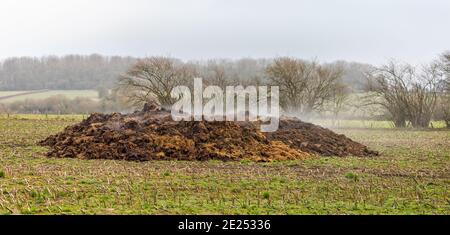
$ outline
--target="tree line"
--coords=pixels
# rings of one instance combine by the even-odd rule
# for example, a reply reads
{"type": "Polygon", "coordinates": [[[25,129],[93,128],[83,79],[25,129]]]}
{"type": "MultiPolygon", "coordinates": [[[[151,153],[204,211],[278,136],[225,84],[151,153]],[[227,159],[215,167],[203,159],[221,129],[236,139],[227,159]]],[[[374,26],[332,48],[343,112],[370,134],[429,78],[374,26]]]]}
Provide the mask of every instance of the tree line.
{"type": "MultiPolygon", "coordinates": [[[[322,63],[312,60],[305,60],[288,57],[281,57],[259,63],[253,63],[253,72],[244,77],[238,70],[228,68],[226,63],[214,60],[203,63],[185,63],[177,59],[166,57],[152,57],[140,60],[126,73],[120,77],[118,87],[127,98],[137,106],[150,101],[156,102],[163,106],[170,106],[175,100],[171,96],[171,92],[174,87],[180,85],[190,85],[192,77],[203,77],[204,83],[218,86],[225,90],[225,86],[248,85],[263,85],[278,86],[280,91],[280,104],[284,113],[298,115],[306,117],[312,113],[331,113],[337,117],[345,104],[361,107],[373,106],[384,112],[384,118],[392,121],[396,127],[404,127],[408,125],[415,127],[428,127],[432,119],[444,120],[448,126],[450,122],[449,112],[450,108],[449,96],[450,86],[449,61],[450,55],[447,51],[437,59],[425,65],[417,66],[393,61],[381,66],[368,66],[360,71],[361,77],[359,81],[362,85],[364,91],[358,100],[348,98],[359,88],[345,79],[346,64],[341,62],[331,63],[322,63]]],[[[245,62],[250,63],[255,61],[250,60],[245,62]]]]}
{"type": "Polygon", "coordinates": [[[192,77],[202,77],[205,85],[216,85],[223,88],[229,85],[275,85],[280,87],[280,104],[284,113],[305,117],[317,114],[337,119],[345,109],[349,114],[357,110],[376,110],[363,118],[376,118],[391,121],[397,127],[411,126],[416,127],[428,127],[431,120],[443,120],[450,127],[450,52],[445,52],[426,65],[417,66],[392,60],[383,65],[377,66],[366,64],[338,61],[331,63],[321,63],[315,60],[307,60],[289,57],[281,57],[270,59],[258,59],[246,58],[237,60],[219,59],[196,61],[183,61],[175,58],[159,56],[144,58],[118,57],[104,57],[99,55],[32,58],[10,58],[2,63],[0,71],[0,90],[71,89],[98,89],[100,101],[79,100],[75,103],[61,97],[54,97],[40,101],[32,100],[20,101],[7,105],[3,105],[3,109],[19,112],[58,112],[117,111],[124,110],[131,106],[138,106],[151,100],[165,106],[171,105],[174,101],[170,94],[172,88],[178,85],[190,85],[192,77]]]}
{"type": "MultiPolygon", "coordinates": [[[[32,57],[18,57],[8,58],[0,62],[0,91],[30,90],[53,89],[63,90],[84,89],[110,89],[114,88],[117,82],[117,78],[124,73],[139,60],[139,58],[115,56],[105,56],[95,54],[91,55],[69,55],[60,57],[56,56],[32,57]]],[[[220,59],[204,61],[189,61],[188,63],[210,68],[218,70],[223,69],[231,79],[247,80],[256,77],[263,76],[265,68],[273,59],[259,59],[245,58],[237,60],[225,59],[220,59]]],[[[363,70],[370,65],[340,61],[338,63],[347,69],[345,69],[344,80],[361,88],[359,81],[363,70]]]]}
{"type": "Polygon", "coordinates": [[[75,55],[69,55],[61,57],[55,56],[49,56],[37,58],[35,57],[22,57],[8,58],[0,63],[0,90],[6,91],[23,90],[57,89],[62,90],[77,89],[81,90],[86,89],[96,89],[100,87],[112,88],[115,84],[118,76],[135,63],[136,58],[115,56],[109,57],[94,54],[89,56],[75,55]]]}

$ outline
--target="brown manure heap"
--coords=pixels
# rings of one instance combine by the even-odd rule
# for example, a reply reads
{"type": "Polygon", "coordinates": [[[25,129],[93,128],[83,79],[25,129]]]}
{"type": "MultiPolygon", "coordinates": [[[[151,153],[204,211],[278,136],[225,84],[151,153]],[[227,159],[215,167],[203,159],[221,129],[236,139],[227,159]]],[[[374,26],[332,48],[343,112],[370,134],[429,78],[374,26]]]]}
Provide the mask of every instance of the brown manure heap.
{"type": "Polygon", "coordinates": [[[188,122],[184,121],[178,122],[173,121],[168,111],[143,109],[145,110],[129,114],[102,114],[94,113],[78,124],[65,128],[63,132],[51,136],[40,142],[40,145],[51,147],[47,156],[88,159],[111,159],[140,161],[153,160],[203,160],[216,159],[225,161],[246,159],[254,161],[264,161],[304,159],[314,155],[337,156],[373,156],[378,154],[361,144],[353,141],[343,135],[339,135],[327,129],[292,118],[281,118],[278,131],[271,133],[263,133],[259,131],[259,124],[250,122],[188,122]]]}

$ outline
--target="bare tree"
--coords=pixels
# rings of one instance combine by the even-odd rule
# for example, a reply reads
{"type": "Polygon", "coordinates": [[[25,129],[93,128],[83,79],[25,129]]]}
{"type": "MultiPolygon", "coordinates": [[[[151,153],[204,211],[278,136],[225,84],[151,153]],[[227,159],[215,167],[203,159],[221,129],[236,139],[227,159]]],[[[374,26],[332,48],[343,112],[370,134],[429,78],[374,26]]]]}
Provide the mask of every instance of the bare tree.
{"type": "Polygon", "coordinates": [[[447,51],[443,53],[442,52],[440,60],[443,71],[447,73],[447,75],[450,75],[450,51],[447,51]]]}
{"type": "Polygon", "coordinates": [[[435,112],[434,118],[438,120],[443,120],[447,128],[450,128],[450,96],[448,93],[444,93],[438,97],[436,113],[435,112]]]}
{"type": "Polygon", "coordinates": [[[433,64],[424,66],[419,73],[413,66],[406,64],[402,64],[392,61],[386,65],[376,68],[371,74],[368,85],[370,93],[365,98],[369,100],[369,104],[375,104],[384,107],[389,113],[396,127],[406,127],[406,121],[410,121],[413,127],[428,127],[432,116],[436,106],[437,98],[438,86],[440,78],[437,66],[433,64]]]}
{"type": "Polygon", "coordinates": [[[340,113],[343,111],[346,104],[349,99],[348,100],[350,93],[350,89],[347,85],[342,82],[336,84],[334,88],[331,92],[331,98],[329,102],[328,110],[329,112],[330,110],[333,115],[333,125],[336,125],[336,121],[340,113]]]}
{"type": "Polygon", "coordinates": [[[297,111],[294,109],[300,109],[303,102],[301,94],[303,93],[306,88],[308,79],[312,79],[314,71],[314,65],[308,63],[304,61],[297,59],[284,57],[275,59],[273,63],[268,67],[266,71],[270,80],[273,85],[279,86],[280,94],[280,104],[285,110],[290,111],[297,111]]]}
{"type": "Polygon", "coordinates": [[[299,111],[302,113],[307,114],[315,110],[319,110],[323,107],[325,102],[329,101],[332,97],[332,94],[340,78],[342,77],[343,71],[340,66],[322,65],[314,61],[311,62],[285,57],[274,59],[273,64],[269,65],[266,72],[271,84],[279,86],[280,92],[280,103],[283,108],[289,112],[295,112],[299,111]]]}
{"type": "Polygon", "coordinates": [[[119,78],[119,86],[121,93],[128,97],[131,102],[135,105],[141,105],[149,101],[153,101],[157,102],[164,107],[173,104],[176,100],[173,99],[170,94],[174,87],[180,85],[188,85],[188,80],[194,77],[196,73],[195,66],[183,63],[180,61],[172,58],[164,57],[152,57],[140,60],[125,74],[119,78]]]}
{"type": "Polygon", "coordinates": [[[442,54],[441,54],[439,62],[438,60],[438,65],[440,69],[443,74],[445,81],[444,86],[445,84],[444,89],[446,92],[450,92],[450,51],[447,51],[442,54]]]}
{"type": "Polygon", "coordinates": [[[445,122],[447,128],[450,128],[450,50],[442,54],[437,62],[436,62],[443,77],[443,81],[441,84],[441,93],[438,100],[438,108],[435,117],[436,118],[445,122]]]}
{"type": "Polygon", "coordinates": [[[441,77],[437,66],[433,63],[429,65],[423,66],[422,71],[416,77],[416,81],[412,82],[410,91],[408,94],[408,99],[406,104],[409,118],[413,127],[428,127],[436,107],[438,94],[439,82],[441,81],[441,77]]]}
{"type": "Polygon", "coordinates": [[[202,75],[204,79],[205,84],[210,85],[215,85],[221,87],[223,90],[227,86],[236,83],[236,77],[233,77],[230,73],[230,69],[226,67],[226,61],[209,60],[207,63],[204,73],[202,75]]]}
{"type": "MultiPolygon", "coordinates": [[[[314,110],[321,110],[324,106],[325,103],[331,100],[336,97],[337,93],[341,92],[344,90],[339,91],[343,85],[340,81],[343,74],[343,70],[341,66],[335,65],[319,65],[313,62],[314,66],[314,72],[312,78],[307,81],[307,85],[304,93],[303,98],[305,105],[303,112],[308,113],[314,110]]],[[[337,95],[344,95],[341,93],[337,95]]],[[[343,98],[342,96],[339,98],[343,98]]]]}

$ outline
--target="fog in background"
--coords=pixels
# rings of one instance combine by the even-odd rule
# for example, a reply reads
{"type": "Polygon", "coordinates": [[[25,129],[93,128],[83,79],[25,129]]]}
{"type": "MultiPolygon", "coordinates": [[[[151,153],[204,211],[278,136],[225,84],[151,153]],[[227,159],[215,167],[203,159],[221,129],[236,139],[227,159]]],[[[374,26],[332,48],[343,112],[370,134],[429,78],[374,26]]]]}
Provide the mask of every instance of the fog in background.
{"type": "Polygon", "coordinates": [[[117,55],[138,57],[160,55],[189,59],[292,56],[307,59],[316,58],[321,61],[331,61],[339,59],[376,64],[382,63],[391,57],[411,63],[420,63],[428,61],[448,48],[450,40],[450,1],[442,0],[345,0],[283,1],[253,0],[243,1],[233,0],[221,1],[193,0],[189,1],[175,0],[154,1],[144,0],[39,0],[1,0],[0,5],[0,59],[16,56],[34,56],[99,53],[105,55],[117,55]]]}

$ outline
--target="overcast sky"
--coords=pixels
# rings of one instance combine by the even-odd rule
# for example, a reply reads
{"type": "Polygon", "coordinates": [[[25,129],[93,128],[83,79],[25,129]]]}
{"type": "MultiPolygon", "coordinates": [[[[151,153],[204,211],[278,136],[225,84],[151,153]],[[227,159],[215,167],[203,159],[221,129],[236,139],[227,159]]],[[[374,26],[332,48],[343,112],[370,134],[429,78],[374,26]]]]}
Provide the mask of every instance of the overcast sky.
{"type": "Polygon", "coordinates": [[[0,0],[0,59],[12,56],[32,56],[98,53],[108,55],[124,55],[139,56],[166,55],[188,59],[294,56],[307,59],[316,58],[322,61],[331,61],[339,59],[372,63],[380,63],[392,58],[414,63],[424,62],[433,58],[439,53],[450,49],[450,1],[446,0],[300,0],[296,1],[272,0],[154,0],[0,0]]]}

